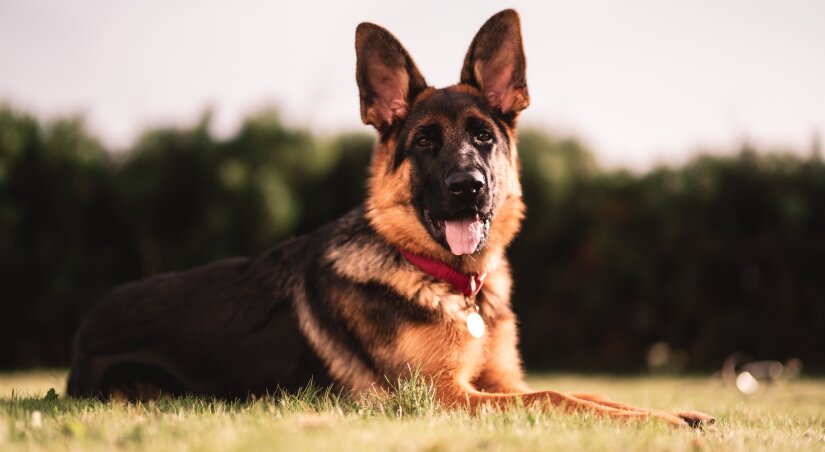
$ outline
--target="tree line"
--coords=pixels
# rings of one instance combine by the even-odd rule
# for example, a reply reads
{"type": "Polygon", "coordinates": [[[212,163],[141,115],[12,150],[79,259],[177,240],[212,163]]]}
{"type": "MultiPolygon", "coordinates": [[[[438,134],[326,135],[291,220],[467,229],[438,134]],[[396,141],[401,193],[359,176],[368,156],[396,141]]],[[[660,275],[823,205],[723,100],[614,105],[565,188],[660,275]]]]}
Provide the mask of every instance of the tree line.
{"type": "MultiPolygon", "coordinates": [[[[825,369],[825,208],[825,167],[819,153],[766,152],[745,146],[733,153],[700,155],[680,167],[659,167],[641,174],[600,168],[592,152],[578,140],[529,129],[520,131],[519,143],[527,218],[509,253],[514,271],[514,307],[521,320],[521,346],[526,364],[532,368],[636,371],[644,368],[647,347],[661,341],[681,352],[687,369],[714,369],[734,350],[759,358],[801,358],[808,368],[825,369]]],[[[256,254],[290,236],[309,232],[361,203],[373,141],[370,134],[355,133],[321,136],[282,124],[276,111],[266,110],[250,115],[234,135],[220,139],[211,132],[208,112],[193,126],[149,129],[126,151],[111,152],[88,130],[80,116],[44,121],[10,107],[0,109],[0,369],[67,365],[71,356],[71,337],[84,311],[103,293],[118,284],[160,272],[183,269],[228,256],[256,254]]]]}

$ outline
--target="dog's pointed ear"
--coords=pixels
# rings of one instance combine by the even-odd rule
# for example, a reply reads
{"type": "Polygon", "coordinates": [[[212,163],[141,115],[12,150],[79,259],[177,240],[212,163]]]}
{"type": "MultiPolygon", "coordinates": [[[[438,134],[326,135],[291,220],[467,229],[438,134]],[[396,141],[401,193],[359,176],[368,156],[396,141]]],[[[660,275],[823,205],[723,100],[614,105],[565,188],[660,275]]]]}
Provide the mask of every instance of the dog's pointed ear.
{"type": "Polygon", "coordinates": [[[519,17],[516,11],[509,9],[500,12],[490,18],[481,28],[473,40],[467,53],[461,75],[461,83],[469,84],[481,90],[491,105],[497,108],[505,115],[515,115],[529,105],[529,96],[526,83],[526,63],[523,48],[519,17]]]}
{"type": "Polygon", "coordinates": [[[361,23],[356,29],[356,54],[357,58],[356,77],[360,93],[361,116],[363,123],[373,125],[377,130],[382,130],[394,124],[405,117],[414,98],[428,86],[407,52],[395,37],[382,27],[369,23],[361,23]]]}

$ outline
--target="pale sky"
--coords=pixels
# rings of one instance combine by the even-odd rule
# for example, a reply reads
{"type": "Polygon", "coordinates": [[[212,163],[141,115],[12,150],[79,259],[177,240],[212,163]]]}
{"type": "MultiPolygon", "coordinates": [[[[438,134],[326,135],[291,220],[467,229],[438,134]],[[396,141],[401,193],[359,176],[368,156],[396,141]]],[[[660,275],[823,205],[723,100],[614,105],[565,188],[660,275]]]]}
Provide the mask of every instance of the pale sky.
{"type": "Polygon", "coordinates": [[[70,113],[84,113],[93,132],[112,147],[126,148],[146,126],[165,124],[191,125],[208,106],[215,110],[215,131],[220,135],[232,134],[245,114],[267,105],[279,106],[287,123],[326,133],[344,130],[370,131],[360,123],[355,75],[354,30],[359,21],[371,21],[386,27],[402,41],[431,85],[444,86],[456,82],[467,46],[482,23],[501,8],[514,7],[521,13],[532,103],[521,122],[582,138],[606,166],[645,169],[658,163],[680,164],[698,149],[732,149],[746,140],[767,147],[793,147],[806,154],[816,134],[825,134],[825,0],[618,1],[608,0],[507,2],[483,1],[313,1],[95,0],[0,0],[0,100],[47,118],[70,113]]]}

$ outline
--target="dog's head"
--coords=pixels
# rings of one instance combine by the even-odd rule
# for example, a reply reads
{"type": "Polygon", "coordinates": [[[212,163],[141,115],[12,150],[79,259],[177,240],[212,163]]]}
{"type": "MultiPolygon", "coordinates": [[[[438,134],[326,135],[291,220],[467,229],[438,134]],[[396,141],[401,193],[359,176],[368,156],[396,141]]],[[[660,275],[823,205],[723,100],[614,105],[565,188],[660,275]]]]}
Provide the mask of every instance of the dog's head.
{"type": "Polygon", "coordinates": [[[525,74],[525,63],[518,14],[512,10],[505,10],[492,17],[483,25],[470,45],[461,73],[459,84],[440,89],[428,86],[412,59],[395,37],[377,25],[362,22],[356,30],[357,78],[360,94],[362,120],[376,128],[379,138],[374,152],[368,190],[367,215],[372,225],[385,240],[399,248],[472,267],[463,261],[477,262],[491,251],[502,251],[517,232],[523,213],[515,140],[516,117],[529,103],[525,74]],[[474,259],[460,259],[468,254],[474,259]]]}

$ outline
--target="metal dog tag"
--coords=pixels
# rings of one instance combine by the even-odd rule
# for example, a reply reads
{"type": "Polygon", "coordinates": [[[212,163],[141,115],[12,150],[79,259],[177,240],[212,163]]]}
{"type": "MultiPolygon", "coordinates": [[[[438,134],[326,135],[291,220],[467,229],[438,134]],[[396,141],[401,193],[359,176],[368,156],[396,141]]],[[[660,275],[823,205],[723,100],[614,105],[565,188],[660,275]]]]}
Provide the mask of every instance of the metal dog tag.
{"type": "Polygon", "coordinates": [[[481,316],[476,312],[472,312],[467,315],[466,322],[467,327],[470,335],[476,338],[480,338],[484,336],[486,328],[485,324],[481,316]]]}

